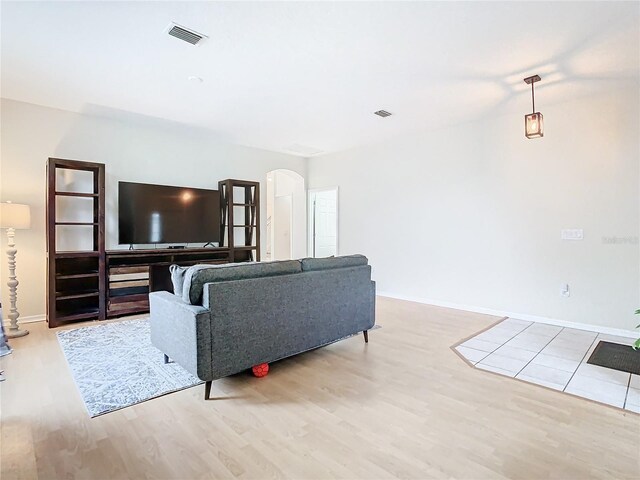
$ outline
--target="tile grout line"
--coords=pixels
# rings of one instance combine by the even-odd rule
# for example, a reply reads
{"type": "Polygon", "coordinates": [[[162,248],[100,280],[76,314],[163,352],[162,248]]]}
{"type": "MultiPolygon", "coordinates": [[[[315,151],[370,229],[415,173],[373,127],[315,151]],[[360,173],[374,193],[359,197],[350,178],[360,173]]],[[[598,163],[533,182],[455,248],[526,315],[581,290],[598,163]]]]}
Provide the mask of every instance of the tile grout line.
{"type": "Polygon", "coordinates": [[[536,355],[519,370],[514,377],[515,378],[536,358],[565,328],[566,327],[562,327],[560,331],[559,331],[546,343],[536,354],[536,355]]]}
{"type": "MultiPolygon", "coordinates": [[[[507,343],[518,335],[523,331],[531,325],[529,325],[522,330],[518,332],[498,347],[490,352],[486,352],[476,349],[472,347],[464,347],[471,349],[479,351],[487,354],[479,360],[473,364],[474,366],[482,361],[492,354],[507,343]]],[[[465,342],[471,340],[475,339],[480,335],[486,333],[490,331],[494,328],[500,325],[505,321],[510,318],[505,318],[503,321],[493,326],[489,329],[481,332],[474,336],[466,340],[465,342]]],[[[458,346],[465,346],[462,344],[458,346]]],[[[495,343],[494,341],[490,343],[495,343]]]]}
{"type": "MultiPolygon", "coordinates": [[[[488,353],[482,359],[475,363],[474,362],[474,367],[481,362],[491,355],[504,346],[510,341],[530,327],[530,326],[534,324],[535,323],[530,323],[530,324],[507,340],[498,347],[492,351],[488,353]]],[[[503,321],[503,322],[507,320],[508,318],[504,320],[503,321]]],[[[498,325],[493,325],[495,326],[491,328],[493,328],[498,325]]],[[[489,331],[492,329],[488,329],[487,331],[489,331]]],[[[486,331],[485,332],[481,332],[486,334],[486,331]]],[[[471,337],[473,338],[471,339],[475,338],[477,337],[471,337]]],[[[498,367],[493,367],[496,368],[498,367]]]]}
{"type": "MultiPolygon", "coordinates": [[[[583,364],[584,360],[589,352],[596,341],[598,341],[599,335],[598,333],[587,350],[583,356],[581,361],[579,363],[574,372],[565,386],[562,391],[565,392],[569,384],[575,375],[575,374],[581,365],[583,364]]],[[[626,395],[625,398],[626,400],[626,395]]]]}

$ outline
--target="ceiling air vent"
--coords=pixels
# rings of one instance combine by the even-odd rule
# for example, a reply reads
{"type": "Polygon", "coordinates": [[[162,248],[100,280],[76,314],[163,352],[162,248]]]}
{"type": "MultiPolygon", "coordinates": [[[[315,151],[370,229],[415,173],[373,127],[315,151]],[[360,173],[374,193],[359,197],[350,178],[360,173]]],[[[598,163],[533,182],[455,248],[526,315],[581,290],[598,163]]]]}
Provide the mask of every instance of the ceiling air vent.
{"type": "Polygon", "coordinates": [[[208,38],[206,35],[197,32],[174,23],[173,23],[168,26],[167,33],[172,36],[193,45],[198,45],[204,40],[208,38]]]}
{"type": "Polygon", "coordinates": [[[374,114],[384,118],[392,115],[390,112],[384,110],[380,110],[375,112],[374,113],[374,114]]]}

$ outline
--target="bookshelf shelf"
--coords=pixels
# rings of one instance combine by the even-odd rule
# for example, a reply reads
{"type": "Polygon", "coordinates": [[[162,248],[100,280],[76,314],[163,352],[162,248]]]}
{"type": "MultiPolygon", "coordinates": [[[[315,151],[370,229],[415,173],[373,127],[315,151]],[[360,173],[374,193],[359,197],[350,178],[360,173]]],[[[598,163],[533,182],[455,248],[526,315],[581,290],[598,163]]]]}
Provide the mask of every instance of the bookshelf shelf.
{"type": "Polygon", "coordinates": [[[90,198],[98,198],[99,196],[98,194],[94,193],[75,192],[61,191],[56,191],[55,194],[57,196],[77,197],[90,198]]]}
{"type": "Polygon", "coordinates": [[[55,222],[56,227],[57,226],[63,225],[70,226],[97,226],[100,224],[96,222],[55,222]]]}

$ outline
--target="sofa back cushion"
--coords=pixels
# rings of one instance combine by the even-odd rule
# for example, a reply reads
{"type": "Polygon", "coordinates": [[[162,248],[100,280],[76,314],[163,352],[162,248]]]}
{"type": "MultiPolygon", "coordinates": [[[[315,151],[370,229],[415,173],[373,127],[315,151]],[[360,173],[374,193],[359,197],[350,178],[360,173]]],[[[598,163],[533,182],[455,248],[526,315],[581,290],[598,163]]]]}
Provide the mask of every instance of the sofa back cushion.
{"type": "Polygon", "coordinates": [[[287,260],[285,261],[240,263],[236,263],[216,265],[197,265],[190,267],[185,273],[182,293],[182,297],[185,302],[194,305],[196,305],[202,302],[203,289],[205,284],[211,283],[281,275],[298,273],[302,271],[301,262],[297,260],[287,260]]]}
{"type": "Polygon", "coordinates": [[[306,258],[301,261],[303,271],[312,271],[360,266],[369,264],[366,256],[358,254],[354,255],[323,258],[306,258]]]}

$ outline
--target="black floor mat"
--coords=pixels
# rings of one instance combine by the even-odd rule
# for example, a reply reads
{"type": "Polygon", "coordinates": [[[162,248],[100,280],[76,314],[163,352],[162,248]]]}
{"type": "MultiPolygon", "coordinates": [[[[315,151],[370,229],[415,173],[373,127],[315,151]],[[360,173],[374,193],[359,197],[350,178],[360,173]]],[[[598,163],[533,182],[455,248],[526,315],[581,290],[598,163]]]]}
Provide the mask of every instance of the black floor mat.
{"type": "Polygon", "coordinates": [[[635,350],[630,346],[604,341],[600,341],[594,350],[587,363],[617,370],[640,375],[640,350],[635,350]]]}

